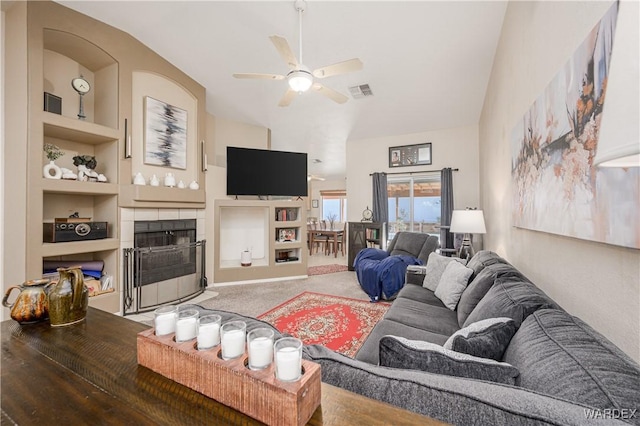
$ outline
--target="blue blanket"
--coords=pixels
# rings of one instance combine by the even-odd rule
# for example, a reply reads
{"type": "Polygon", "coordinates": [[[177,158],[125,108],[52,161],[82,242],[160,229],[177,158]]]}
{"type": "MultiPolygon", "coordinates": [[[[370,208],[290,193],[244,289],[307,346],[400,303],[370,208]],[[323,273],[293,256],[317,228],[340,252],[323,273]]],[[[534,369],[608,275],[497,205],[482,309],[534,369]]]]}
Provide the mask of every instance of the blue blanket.
{"type": "Polygon", "coordinates": [[[416,258],[410,256],[402,255],[389,256],[387,251],[375,248],[365,248],[358,253],[353,264],[359,282],[362,288],[369,296],[372,302],[376,302],[383,298],[390,299],[402,288],[405,282],[405,274],[408,265],[420,265],[424,262],[416,258]]]}

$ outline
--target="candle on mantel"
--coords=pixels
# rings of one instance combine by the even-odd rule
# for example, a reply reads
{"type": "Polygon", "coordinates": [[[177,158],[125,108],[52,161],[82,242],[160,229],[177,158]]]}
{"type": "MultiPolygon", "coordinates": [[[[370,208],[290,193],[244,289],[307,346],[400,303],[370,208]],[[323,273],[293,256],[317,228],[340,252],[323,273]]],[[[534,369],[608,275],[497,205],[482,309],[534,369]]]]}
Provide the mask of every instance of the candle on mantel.
{"type": "Polygon", "coordinates": [[[294,347],[284,347],[277,350],[275,357],[276,359],[276,379],[283,381],[295,381],[299,379],[301,375],[301,354],[299,349],[294,347]]]}

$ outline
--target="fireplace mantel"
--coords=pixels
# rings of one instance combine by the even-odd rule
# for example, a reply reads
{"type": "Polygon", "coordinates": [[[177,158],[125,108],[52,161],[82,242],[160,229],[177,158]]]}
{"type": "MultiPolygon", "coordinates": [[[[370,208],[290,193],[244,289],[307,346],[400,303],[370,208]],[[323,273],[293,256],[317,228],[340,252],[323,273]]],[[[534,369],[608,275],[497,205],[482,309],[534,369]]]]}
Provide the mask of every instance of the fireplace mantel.
{"type": "Polygon", "coordinates": [[[137,208],[183,208],[204,209],[206,201],[204,189],[193,190],[189,189],[170,188],[161,186],[156,187],[148,185],[120,185],[120,207],[137,208]]]}

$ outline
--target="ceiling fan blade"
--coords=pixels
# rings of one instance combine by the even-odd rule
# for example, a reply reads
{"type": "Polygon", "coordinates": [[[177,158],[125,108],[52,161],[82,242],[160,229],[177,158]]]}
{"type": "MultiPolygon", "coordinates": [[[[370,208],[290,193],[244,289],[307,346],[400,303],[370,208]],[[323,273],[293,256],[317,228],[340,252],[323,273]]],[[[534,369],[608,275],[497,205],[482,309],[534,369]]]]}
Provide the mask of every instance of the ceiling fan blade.
{"type": "Polygon", "coordinates": [[[279,36],[274,35],[269,37],[270,39],[278,51],[281,56],[288,65],[290,69],[297,69],[299,64],[286,39],[279,36]]]}
{"type": "Polygon", "coordinates": [[[237,74],[233,74],[233,77],[241,79],[264,79],[277,80],[281,80],[285,79],[285,76],[281,75],[272,74],[252,73],[235,73],[237,74]]]}
{"type": "Polygon", "coordinates": [[[330,65],[317,69],[312,72],[313,76],[319,78],[323,78],[346,73],[362,70],[363,64],[360,59],[356,58],[349,60],[330,65]]]}
{"type": "Polygon", "coordinates": [[[281,99],[278,104],[278,106],[283,107],[289,106],[295,97],[298,93],[292,89],[288,89],[285,93],[281,99]]]}
{"type": "Polygon", "coordinates": [[[334,90],[322,85],[318,83],[314,83],[312,86],[312,90],[322,95],[327,97],[332,100],[340,104],[344,103],[348,100],[347,96],[334,90]]]}

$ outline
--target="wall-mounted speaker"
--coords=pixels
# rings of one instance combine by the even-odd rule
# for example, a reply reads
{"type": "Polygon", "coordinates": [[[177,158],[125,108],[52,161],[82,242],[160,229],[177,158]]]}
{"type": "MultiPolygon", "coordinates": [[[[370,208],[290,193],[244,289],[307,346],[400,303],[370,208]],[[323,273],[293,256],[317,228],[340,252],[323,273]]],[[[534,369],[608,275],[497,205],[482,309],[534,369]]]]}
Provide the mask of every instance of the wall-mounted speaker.
{"type": "Polygon", "coordinates": [[[44,92],[44,111],[50,112],[52,113],[61,114],[62,98],[46,92],[44,92]]]}

